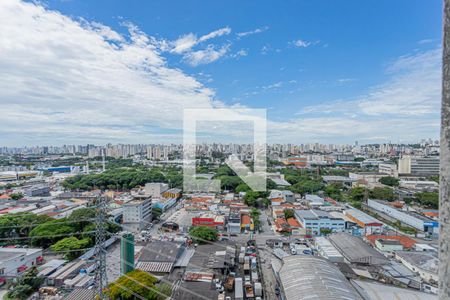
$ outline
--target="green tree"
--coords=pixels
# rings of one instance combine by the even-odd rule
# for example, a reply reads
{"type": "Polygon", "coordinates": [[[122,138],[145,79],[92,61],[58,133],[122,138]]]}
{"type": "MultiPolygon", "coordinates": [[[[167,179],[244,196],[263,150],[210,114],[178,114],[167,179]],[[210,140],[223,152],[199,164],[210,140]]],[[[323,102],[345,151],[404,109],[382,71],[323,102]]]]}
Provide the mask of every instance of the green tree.
{"type": "Polygon", "coordinates": [[[320,234],[323,235],[328,235],[332,233],[332,230],[328,228],[321,228],[320,230],[320,234]]]}
{"type": "Polygon", "coordinates": [[[195,242],[200,243],[204,243],[208,241],[212,242],[217,240],[218,238],[218,233],[216,229],[211,227],[205,226],[195,226],[190,228],[189,233],[190,236],[195,242]]]}
{"type": "Polygon", "coordinates": [[[249,206],[251,207],[255,207],[257,204],[257,200],[259,196],[259,193],[254,191],[247,191],[244,197],[244,203],[249,206]]]}
{"type": "Polygon", "coordinates": [[[243,181],[237,176],[222,176],[218,178],[221,180],[221,188],[224,190],[236,191],[235,190],[239,185],[243,183],[243,181]]]}
{"type": "Polygon", "coordinates": [[[65,253],[64,257],[69,260],[72,260],[78,257],[90,246],[91,242],[90,238],[85,238],[80,240],[77,238],[72,236],[72,237],[63,238],[50,247],[52,248],[51,249],[56,252],[60,252],[65,253]]]}
{"type": "Polygon", "coordinates": [[[436,192],[421,192],[415,194],[415,198],[416,198],[420,205],[431,208],[436,209],[438,209],[439,205],[439,194],[436,192]]]}
{"type": "Polygon", "coordinates": [[[440,182],[440,178],[439,175],[435,175],[437,176],[430,176],[426,179],[432,181],[433,181],[437,183],[440,183],[439,180],[440,182]]]}
{"type": "Polygon", "coordinates": [[[109,170],[103,173],[97,174],[79,175],[67,178],[66,178],[62,184],[65,188],[73,190],[91,190],[95,188],[105,190],[103,189],[111,188],[127,190],[138,186],[142,186],[149,182],[167,182],[167,180],[159,168],[146,169],[141,167],[134,167],[132,168],[120,168],[109,170]]]}
{"type": "Polygon", "coordinates": [[[235,191],[236,193],[245,192],[251,191],[251,189],[246,183],[242,183],[238,185],[235,189],[235,191]]]}
{"type": "Polygon", "coordinates": [[[42,215],[38,215],[30,213],[18,213],[14,214],[8,214],[0,216],[0,238],[19,237],[28,237],[30,231],[37,226],[50,220],[49,216],[42,215]]]}
{"type": "Polygon", "coordinates": [[[215,177],[228,176],[236,176],[235,172],[227,165],[222,165],[217,169],[215,177]]]}
{"type": "Polygon", "coordinates": [[[160,217],[162,213],[162,209],[158,207],[152,207],[152,217],[155,219],[159,219],[159,217],[160,217]]]}
{"type": "Polygon", "coordinates": [[[81,208],[74,210],[71,214],[67,219],[68,221],[72,221],[73,226],[75,226],[79,231],[87,225],[93,222],[93,220],[96,216],[96,212],[94,208],[81,208]]]}
{"type": "Polygon", "coordinates": [[[367,189],[363,187],[354,187],[356,188],[352,188],[349,192],[349,196],[352,201],[359,201],[359,202],[364,200],[367,189]]]}
{"type": "Polygon", "coordinates": [[[21,193],[13,193],[8,196],[13,200],[18,200],[23,198],[25,196],[21,193]]]}
{"type": "Polygon", "coordinates": [[[276,189],[277,187],[276,183],[272,180],[271,179],[267,179],[266,185],[266,189],[270,190],[272,189],[276,189]]]}
{"type": "Polygon", "coordinates": [[[52,220],[39,225],[32,230],[29,235],[31,239],[32,244],[38,246],[46,248],[63,238],[67,235],[67,236],[76,234],[77,231],[76,226],[72,226],[73,223],[67,223],[67,219],[62,218],[64,219],[52,220]]]}
{"type": "Polygon", "coordinates": [[[287,220],[287,219],[295,217],[295,213],[293,209],[285,209],[284,212],[285,219],[287,220]]]}
{"type": "Polygon", "coordinates": [[[309,180],[301,181],[299,182],[291,186],[290,185],[290,190],[295,193],[297,193],[303,196],[306,194],[313,193],[323,189],[324,187],[323,183],[321,181],[317,180],[307,179],[309,180]]]}
{"type": "Polygon", "coordinates": [[[25,285],[27,284],[23,285],[18,285],[16,286],[7,293],[7,297],[11,299],[15,299],[24,300],[28,298],[33,291],[33,288],[29,285],[25,285]]]}
{"type": "Polygon", "coordinates": [[[341,190],[342,186],[341,184],[331,184],[326,186],[324,191],[326,196],[327,196],[335,200],[340,201],[343,199],[341,190]]]}
{"type": "Polygon", "coordinates": [[[109,284],[107,292],[108,295],[111,300],[133,300],[137,298],[134,294],[139,295],[145,299],[156,300],[164,299],[170,297],[170,293],[165,287],[159,288],[156,284],[158,279],[148,273],[144,271],[138,270],[133,270],[125,275],[121,276],[113,283],[109,284]],[[153,290],[163,291],[167,297],[161,296],[153,290]]]}
{"type": "Polygon", "coordinates": [[[379,182],[385,185],[393,187],[399,185],[399,179],[389,176],[384,177],[380,178],[379,182]]]}
{"type": "Polygon", "coordinates": [[[261,213],[258,209],[254,208],[253,207],[250,211],[250,214],[249,214],[253,221],[254,227],[255,230],[259,228],[261,223],[260,221],[260,217],[261,213]]]}
{"type": "Polygon", "coordinates": [[[394,193],[393,189],[388,187],[375,187],[374,189],[370,190],[370,192],[369,193],[371,198],[375,199],[379,199],[383,200],[392,201],[396,200],[398,198],[394,193]]]}

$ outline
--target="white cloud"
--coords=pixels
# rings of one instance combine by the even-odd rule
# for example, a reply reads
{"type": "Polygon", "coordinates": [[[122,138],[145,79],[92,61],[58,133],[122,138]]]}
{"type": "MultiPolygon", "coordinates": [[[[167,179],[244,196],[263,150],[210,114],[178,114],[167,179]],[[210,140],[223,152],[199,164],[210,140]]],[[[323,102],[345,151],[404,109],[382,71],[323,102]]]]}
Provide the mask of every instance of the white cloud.
{"type": "Polygon", "coordinates": [[[305,48],[311,45],[311,42],[299,39],[297,40],[292,41],[292,44],[297,47],[301,48],[305,48]]]}
{"type": "Polygon", "coordinates": [[[265,90],[277,89],[281,87],[284,84],[281,82],[277,82],[275,83],[261,87],[265,90]]]}
{"type": "MultiPolygon", "coordinates": [[[[194,78],[177,69],[170,68],[153,43],[153,39],[141,32],[134,26],[129,26],[130,36],[126,37],[101,24],[75,20],[36,4],[21,2],[17,0],[1,0],[0,5],[0,74],[0,110],[2,114],[2,125],[0,129],[2,144],[11,143],[15,144],[45,142],[53,143],[57,140],[76,141],[96,140],[150,142],[152,138],[166,136],[159,129],[178,130],[181,126],[182,108],[210,108],[215,106],[214,92],[204,86],[194,78]]],[[[219,50],[219,54],[209,53],[199,60],[211,61],[222,55],[224,50],[219,50]]]]}
{"type": "MultiPolygon", "coordinates": [[[[2,115],[0,130],[1,145],[103,142],[128,142],[139,143],[179,141],[183,108],[201,108],[226,107],[223,103],[215,99],[214,91],[206,87],[195,78],[168,66],[161,53],[176,47],[188,64],[195,65],[216,61],[229,51],[229,44],[218,47],[209,44],[203,49],[196,49],[191,44],[199,39],[192,35],[185,36],[175,44],[148,36],[132,24],[125,24],[129,31],[129,35],[122,35],[108,27],[95,22],[77,21],[36,4],[14,0],[1,0],[0,5],[0,108],[2,115]]],[[[423,137],[436,136],[439,127],[440,75],[440,49],[403,56],[390,64],[386,70],[389,78],[385,83],[374,87],[365,94],[350,100],[343,100],[307,107],[297,117],[290,120],[288,114],[280,121],[269,121],[269,141],[295,142],[324,141],[336,142],[358,139],[363,140],[384,139],[413,141],[423,137]]],[[[203,41],[222,35],[226,35],[228,30],[219,30],[203,36],[203,41]]],[[[281,88],[283,83],[276,82],[260,90],[281,88]]]]}
{"type": "Polygon", "coordinates": [[[195,34],[191,33],[189,33],[170,43],[173,47],[170,51],[179,54],[183,53],[190,50],[193,47],[198,43],[198,40],[195,34]]]}
{"type": "Polygon", "coordinates": [[[261,33],[268,30],[269,28],[268,26],[264,26],[264,27],[254,29],[254,30],[243,32],[236,33],[236,34],[239,38],[255,34],[260,33],[261,33]]]}
{"type": "Polygon", "coordinates": [[[187,63],[194,67],[203,64],[207,64],[215,61],[222,57],[228,52],[229,46],[229,45],[222,46],[221,48],[217,49],[212,45],[208,45],[205,49],[186,53],[183,58],[187,63]]]}
{"type": "Polygon", "coordinates": [[[423,39],[421,40],[420,41],[419,39],[418,44],[427,44],[431,43],[435,41],[434,39],[423,39]]]}
{"type": "Polygon", "coordinates": [[[208,34],[204,35],[199,38],[199,42],[201,42],[214,38],[219,37],[223,35],[227,35],[231,33],[231,28],[227,27],[225,27],[218,30],[212,32],[208,34]]]}
{"type": "Polygon", "coordinates": [[[247,56],[248,54],[247,50],[243,49],[241,49],[235,53],[231,54],[230,56],[234,58],[237,58],[247,56]]]}
{"type": "Polygon", "coordinates": [[[202,36],[198,38],[195,34],[191,33],[182,36],[174,41],[164,43],[169,45],[170,51],[177,54],[182,54],[191,51],[193,47],[203,42],[220,36],[227,35],[231,33],[231,28],[226,27],[219,29],[202,36]]]}
{"type": "MultiPolygon", "coordinates": [[[[401,57],[390,64],[386,69],[388,80],[384,83],[373,87],[365,94],[350,100],[343,99],[306,107],[297,114],[302,117],[301,128],[307,129],[309,134],[316,132],[320,135],[321,129],[338,138],[352,137],[371,140],[375,137],[385,137],[385,141],[402,139],[409,142],[416,141],[420,138],[431,137],[437,137],[439,129],[439,119],[441,88],[441,49],[436,49],[401,57]],[[322,124],[320,129],[314,129],[314,124],[322,124]]],[[[283,125],[289,128],[296,128],[300,125],[298,120],[294,120],[283,125]]]]}

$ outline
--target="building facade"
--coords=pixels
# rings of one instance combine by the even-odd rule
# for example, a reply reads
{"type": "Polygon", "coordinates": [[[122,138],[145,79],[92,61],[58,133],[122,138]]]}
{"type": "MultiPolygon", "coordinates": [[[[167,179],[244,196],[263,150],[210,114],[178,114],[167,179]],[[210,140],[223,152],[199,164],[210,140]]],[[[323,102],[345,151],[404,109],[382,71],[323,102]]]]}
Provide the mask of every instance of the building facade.
{"type": "Polygon", "coordinates": [[[329,213],[323,211],[317,210],[295,210],[295,216],[298,221],[305,230],[312,235],[320,235],[322,229],[328,229],[334,232],[343,232],[345,229],[345,223],[344,219],[332,217],[329,213]]]}
{"type": "Polygon", "coordinates": [[[133,200],[126,202],[123,206],[124,210],[123,211],[123,223],[128,225],[131,230],[140,231],[144,229],[148,226],[151,221],[151,215],[152,205],[150,199],[145,199],[141,200],[133,200]]]}

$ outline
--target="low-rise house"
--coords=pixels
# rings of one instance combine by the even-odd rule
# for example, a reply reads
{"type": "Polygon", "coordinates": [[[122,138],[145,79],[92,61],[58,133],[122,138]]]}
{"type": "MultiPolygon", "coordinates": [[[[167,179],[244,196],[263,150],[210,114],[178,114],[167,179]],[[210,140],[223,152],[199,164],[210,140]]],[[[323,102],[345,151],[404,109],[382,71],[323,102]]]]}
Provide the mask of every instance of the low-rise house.
{"type": "Polygon", "coordinates": [[[43,261],[43,250],[36,248],[0,248],[0,282],[5,280],[5,278],[12,278],[18,276],[22,274],[27,270],[42,263],[43,261]]]}
{"type": "Polygon", "coordinates": [[[403,249],[403,245],[398,240],[382,239],[376,239],[375,242],[375,247],[382,252],[392,253],[395,251],[402,251],[403,249]]]}
{"type": "Polygon", "coordinates": [[[428,252],[401,251],[396,251],[395,254],[395,258],[402,262],[407,268],[414,272],[417,272],[422,279],[427,283],[434,285],[437,285],[439,279],[438,274],[439,261],[437,257],[437,254],[428,252]]]}

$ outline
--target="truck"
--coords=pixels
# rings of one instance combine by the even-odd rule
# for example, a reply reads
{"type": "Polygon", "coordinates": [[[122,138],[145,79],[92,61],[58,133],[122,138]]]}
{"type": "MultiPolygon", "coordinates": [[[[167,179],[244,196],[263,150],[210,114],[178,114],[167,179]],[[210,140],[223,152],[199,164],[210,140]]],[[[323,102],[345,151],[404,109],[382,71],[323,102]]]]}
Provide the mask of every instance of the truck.
{"type": "Polygon", "coordinates": [[[244,284],[245,290],[245,294],[247,299],[251,298],[255,298],[253,297],[255,296],[253,286],[251,282],[245,282],[245,286],[244,284]]]}
{"type": "Polygon", "coordinates": [[[262,289],[262,284],[259,282],[255,282],[254,285],[254,295],[257,297],[262,297],[263,290],[262,289]]]}
{"type": "Polygon", "coordinates": [[[227,290],[228,291],[233,291],[234,283],[235,279],[234,277],[229,275],[226,279],[225,282],[224,286],[227,290]]]}
{"type": "Polygon", "coordinates": [[[244,274],[250,275],[250,265],[247,261],[245,264],[244,262],[244,269],[243,267],[244,271],[244,274]]]}
{"type": "Polygon", "coordinates": [[[243,282],[242,278],[235,278],[235,300],[243,300],[244,298],[243,286],[243,282]]]}
{"type": "Polygon", "coordinates": [[[239,263],[242,263],[240,264],[244,263],[244,259],[245,255],[244,253],[240,253],[239,256],[239,263]]]}

